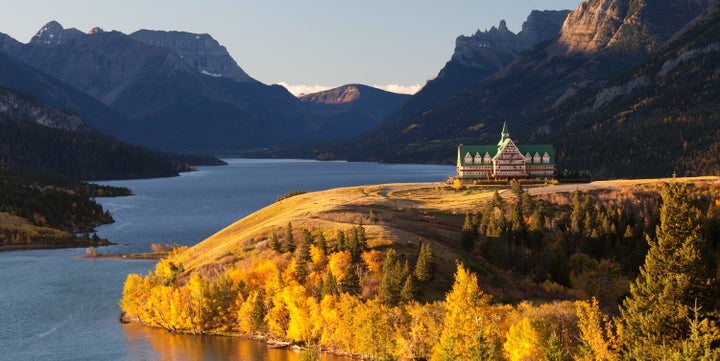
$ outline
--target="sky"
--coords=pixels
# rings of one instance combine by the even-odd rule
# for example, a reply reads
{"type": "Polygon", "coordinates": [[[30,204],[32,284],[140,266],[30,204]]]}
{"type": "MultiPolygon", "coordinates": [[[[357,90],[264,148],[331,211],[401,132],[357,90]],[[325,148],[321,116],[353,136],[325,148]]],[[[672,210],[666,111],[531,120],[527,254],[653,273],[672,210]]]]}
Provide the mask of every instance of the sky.
{"type": "Polygon", "coordinates": [[[116,30],[128,34],[141,29],[185,31],[212,35],[250,76],[266,84],[282,84],[295,94],[313,92],[352,83],[366,84],[397,92],[413,93],[434,77],[451,57],[457,35],[468,35],[497,26],[503,18],[509,29],[517,33],[532,9],[575,9],[582,0],[497,0],[318,0],[314,1],[288,0],[267,1],[219,0],[188,1],[182,0],[0,0],[0,31],[24,43],[49,21],[56,20],[66,28],[76,28],[85,32],[97,26],[107,31],[116,30]]]}

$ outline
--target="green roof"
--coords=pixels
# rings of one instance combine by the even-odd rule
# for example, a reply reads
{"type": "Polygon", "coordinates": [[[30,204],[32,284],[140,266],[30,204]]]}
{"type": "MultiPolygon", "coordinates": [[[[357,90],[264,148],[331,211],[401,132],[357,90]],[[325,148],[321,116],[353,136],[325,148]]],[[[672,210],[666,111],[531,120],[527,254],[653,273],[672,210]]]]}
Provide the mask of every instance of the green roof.
{"type": "MultiPolygon", "coordinates": [[[[487,152],[491,157],[495,157],[498,151],[498,145],[459,145],[458,150],[458,156],[462,166],[466,164],[464,160],[466,154],[469,153],[473,158],[477,153],[483,158],[487,152]]],[[[544,164],[555,164],[555,154],[552,145],[543,144],[515,145],[524,156],[528,153],[533,156],[537,153],[542,157],[546,151],[550,157],[550,162],[544,164]]],[[[506,139],[501,145],[505,145],[510,139],[506,139]]]]}

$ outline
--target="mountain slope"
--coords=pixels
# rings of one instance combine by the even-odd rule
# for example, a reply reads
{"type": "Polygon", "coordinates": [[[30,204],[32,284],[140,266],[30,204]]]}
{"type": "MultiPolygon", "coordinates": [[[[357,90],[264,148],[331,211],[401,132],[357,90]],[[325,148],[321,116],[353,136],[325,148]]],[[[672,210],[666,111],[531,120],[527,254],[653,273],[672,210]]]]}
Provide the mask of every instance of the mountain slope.
{"type": "Polygon", "coordinates": [[[720,150],[720,106],[717,101],[720,97],[720,77],[716,68],[720,61],[720,6],[716,6],[678,34],[673,41],[653,54],[647,61],[616,78],[600,89],[583,92],[543,115],[550,127],[558,130],[548,136],[557,144],[558,151],[567,166],[578,169],[592,169],[599,177],[618,176],[623,174],[649,176],[664,175],[717,174],[720,170],[720,163],[714,155],[720,150]],[[607,149],[622,149],[622,156],[608,154],[607,149]]]}
{"type": "MultiPolygon", "coordinates": [[[[64,29],[59,24],[51,22],[28,44],[23,45],[18,51],[16,44],[5,48],[13,57],[94,97],[130,120],[122,123],[121,129],[98,128],[137,144],[173,151],[199,151],[225,154],[276,143],[296,144],[326,137],[328,133],[314,123],[298,100],[280,86],[267,86],[248,78],[242,83],[230,78],[214,76],[218,68],[199,69],[205,65],[220,66],[231,61],[222,47],[215,46],[206,55],[207,65],[200,64],[202,49],[195,48],[193,54],[178,38],[187,39],[195,34],[163,32],[140,32],[134,36],[148,43],[118,32],[93,31],[89,34],[64,29]]],[[[196,35],[208,46],[217,44],[210,36],[196,35]]],[[[231,73],[235,79],[242,70],[233,61],[231,73]]]]}
{"type": "MultiPolygon", "coordinates": [[[[54,107],[71,111],[80,115],[84,122],[97,130],[113,134],[120,138],[127,138],[129,132],[124,129],[123,125],[127,122],[126,118],[94,98],[56,79],[42,73],[31,67],[20,62],[0,49],[0,86],[17,90],[23,93],[31,94],[36,98],[46,104],[54,107]]],[[[3,49],[14,48],[5,42],[3,49]]]]}
{"type": "Polygon", "coordinates": [[[382,120],[386,116],[405,100],[409,98],[409,95],[392,93],[368,86],[357,84],[350,84],[336,88],[312,94],[301,96],[300,100],[314,115],[315,120],[339,139],[358,134],[375,128],[382,120]]]}
{"type": "Polygon", "coordinates": [[[122,143],[108,136],[98,133],[87,126],[77,114],[52,107],[42,103],[29,95],[18,93],[10,89],[0,88],[0,167],[47,174],[60,175],[77,179],[90,180],[176,176],[180,170],[186,170],[188,166],[179,157],[178,162],[171,160],[170,156],[146,149],[122,143]]]}
{"type": "Polygon", "coordinates": [[[518,34],[515,34],[508,29],[504,20],[497,26],[483,32],[478,30],[473,36],[459,36],[456,40],[455,49],[450,61],[441,69],[436,78],[431,80],[416,94],[407,101],[390,116],[390,121],[403,119],[441,103],[461,90],[477,84],[478,82],[504,68],[518,58],[520,54],[531,49],[539,43],[551,40],[557,37],[569,10],[562,10],[558,11],[550,10],[542,11],[534,10],[527,18],[518,34]]]}
{"type": "MultiPolygon", "coordinates": [[[[503,120],[510,124],[514,138],[521,142],[562,141],[552,135],[561,130],[553,127],[548,118],[551,114],[557,119],[570,117],[575,111],[560,112],[559,105],[580,93],[598,91],[611,79],[628,69],[644,51],[656,51],[676,32],[695,18],[707,5],[706,1],[686,1],[682,0],[651,2],[635,0],[589,0],[567,17],[583,19],[582,21],[566,21],[558,40],[527,53],[506,68],[473,87],[463,90],[438,106],[395,122],[387,122],[377,130],[359,139],[345,150],[350,159],[397,161],[411,161],[415,159],[439,162],[454,162],[455,145],[459,143],[470,144],[495,143],[503,120]],[[582,26],[589,23],[598,25],[590,30],[589,38],[605,37],[615,40],[602,43],[612,45],[589,47],[582,51],[559,52],[565,48],[566,34],[583,33],[582,26]],[[587,9],[608,9],[623,8],[627,17],[617,21],[592,23],[597,14],[587,9]],[[622,44],[634,44],[630,48],[622,44]],[[662,14],[673,13],[669,17],[662,14]],[[635,26],[622,26],[627,23],[635,26]]],[[[612,174],[603,172],[599,164],[592,164],[589,170],[608,177],[612,174]]],[[[573,152],[572,136],[564,140],[568,145],[568,152],[573,152]]],[[[620,155],[626,148],[612,149],[620,155]]],[[[613,176],[630,176],[625,174],[612,173],[613,176]]],[[[577,157],[585,156],[579,152],[577,157]]]]}

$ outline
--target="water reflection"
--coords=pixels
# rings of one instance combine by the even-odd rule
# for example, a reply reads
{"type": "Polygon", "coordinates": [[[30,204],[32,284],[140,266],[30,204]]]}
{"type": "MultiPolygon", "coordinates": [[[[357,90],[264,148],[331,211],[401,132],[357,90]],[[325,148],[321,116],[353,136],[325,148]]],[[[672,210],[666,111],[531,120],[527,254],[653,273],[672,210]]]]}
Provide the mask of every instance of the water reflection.
{"type": "MultiPolygon", "coordinates": [[[[128,343],[128,360],[168,360],[177,361],[194,360],[263,361],[300,361],[301,353],[292,350],[271,348],[262,342],[234,337],[212,336],[202,336],[173,334],[158,328],[145,327],[135,324],[127,324],[122,326],[128,343]]],[[[321,355],[321,361],[346,361],[350,359],[332,355],[321,355]]]]}

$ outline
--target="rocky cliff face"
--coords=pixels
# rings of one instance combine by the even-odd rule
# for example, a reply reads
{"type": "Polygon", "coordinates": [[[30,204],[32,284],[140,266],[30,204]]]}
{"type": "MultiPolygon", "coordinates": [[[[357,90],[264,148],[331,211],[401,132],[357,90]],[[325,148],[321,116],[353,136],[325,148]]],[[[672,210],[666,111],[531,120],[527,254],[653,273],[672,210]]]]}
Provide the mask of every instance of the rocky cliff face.
{"type": "Polygon", "coordinates": [[[229,54],[224,46],[220,45],[213,37],[207,34],[197,34],[185,32],[141,30],[133,33],[129,37],[145,44],[169,49],[178,55],[186,62],[203,74],[208,76],[229,78],[239,82],[257,82],[243,71],[229,54]]]}
{"type": "Polygon", "coordinates": [[[673,34],[704,11],[712,4],[711,0],[586,0],[575,10],[569,14],[562,28],[560,37],[552,50],[556,53],[567,54],[586,54],[606,50],[624,53],[631,58],[642,58],[663,44],[673,34]]]}
{"type": "Polygon", "coordinates": [[[516,57],[519,52],[528,50],[538,43],[557,37],[569,10],[551,11],[543,11],[533,10],[523,24],[522,31],[516,34],[508,29],[503,19],[498,26],[482,32],[478,30],[473,36],[459,36],[456,40],[456,46],[452,59],[466,66],[498,70],[505,66],[516,57]]]}
{"type": "Polygon", "coordinates": [[[66,42],[84,35],[84,33],[74,28],[64,29],[62,25],[55,21],[51,21],[38,31],[34,37],[30,41],[31,44],[40,44],[48,46],[60,45],[66,43],[66,42]]]}
{"type": "Polygon", "coordinates": [[[82,129],[87,130],[87,127],[78,115],[70,112],[60,110],[40,103],[28,96],[17,93],[8,89],[0,88],[0,116],[32,122],[45,126],[55,128],[73,131],[77,131],[82,129]]]}
{"type": "Polygon", "coordinates": [[[406,101],[388,117],[388,122],[395,122],[421,112],[439,104],[455,94],[476,84],[491,75],[506,67],[518,58],[522,52],[529,50],[540,42],[556,38],[569,10],[549,11],[540,11],[534,10],[528,17],[520,33],[515,34],[507,28],[505,21],[501,21],[498,27],[493,27],[486,31],[478,31],[472,36],[459,36],[456,40],[456,45],[454,53],[451,58],[438,74],[436,78],[428,82],[421,90],[406,101]]]}

